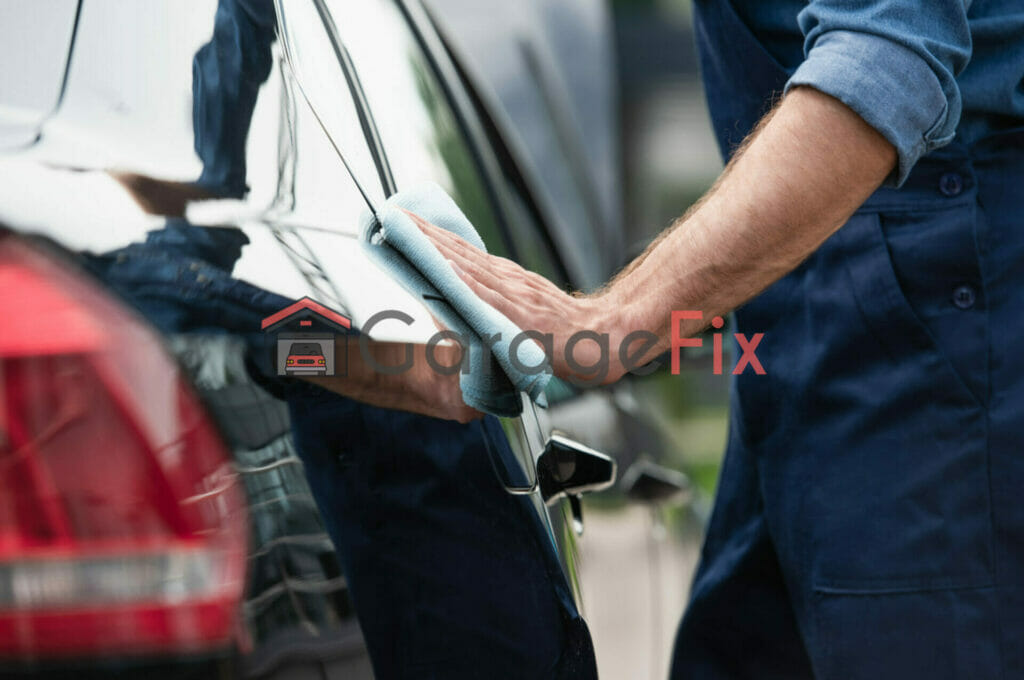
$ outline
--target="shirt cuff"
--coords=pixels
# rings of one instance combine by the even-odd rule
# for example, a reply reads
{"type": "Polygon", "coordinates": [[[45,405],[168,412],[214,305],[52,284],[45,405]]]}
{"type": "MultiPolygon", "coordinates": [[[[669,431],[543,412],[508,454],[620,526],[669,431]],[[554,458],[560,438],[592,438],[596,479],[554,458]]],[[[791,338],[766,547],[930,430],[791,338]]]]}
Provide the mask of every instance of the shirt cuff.
{"type": "Polygon", "coordinates": [[[873,34],[835,30],[823,34],[818,38],[806,58],[786,84],[785,92],[796,86],[810,86],[843,102],[894,145],[898,154],[898,166],[885,182],[890,186],[901,186],[918,159],[930,151],[951,141],[955,130],[947,126],[948,101],[939,80],[926,61],[915,52],[891,40],[873,34]]]}

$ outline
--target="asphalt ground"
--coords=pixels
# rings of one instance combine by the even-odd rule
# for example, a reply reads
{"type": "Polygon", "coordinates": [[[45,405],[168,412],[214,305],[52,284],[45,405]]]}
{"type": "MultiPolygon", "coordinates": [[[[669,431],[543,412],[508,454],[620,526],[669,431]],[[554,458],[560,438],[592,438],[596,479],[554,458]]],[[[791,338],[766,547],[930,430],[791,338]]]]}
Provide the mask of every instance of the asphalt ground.
{"type": "Polygon", "coordinates": [[[580,542],[580,572],[585,614],[595,645],[600,677],[604,680],[662,680],[667,677],[673,638],[688,595],[689,587],[699,554],[699,540],[670,534],[656,522],[650,510],[644,506],[631,505],[617,510],[595,510],[585,514],[585,533],[580,542]]]}

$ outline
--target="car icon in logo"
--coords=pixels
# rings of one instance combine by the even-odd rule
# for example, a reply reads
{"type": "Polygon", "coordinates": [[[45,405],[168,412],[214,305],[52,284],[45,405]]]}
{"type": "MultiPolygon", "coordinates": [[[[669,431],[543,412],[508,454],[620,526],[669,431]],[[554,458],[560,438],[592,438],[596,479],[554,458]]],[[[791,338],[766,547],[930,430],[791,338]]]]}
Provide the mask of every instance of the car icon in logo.
{"type": "Polygon", "coordinates": [[[327,370],[325,358],[319,343],[292,343],[286,361],[285,371],[289,375],[299,376],[312,375],[326,375],[327,370]]]}
{"type": "Polygon", "coordinates": [[[304,297],[263,319],[260,326],[263,331],[274,336],[272,361],[279,376],[298,377],[331,376],[345,376],[347,369],[347,338],[351,328],[351,321],[345,316],[308,297],[304,297]]]}

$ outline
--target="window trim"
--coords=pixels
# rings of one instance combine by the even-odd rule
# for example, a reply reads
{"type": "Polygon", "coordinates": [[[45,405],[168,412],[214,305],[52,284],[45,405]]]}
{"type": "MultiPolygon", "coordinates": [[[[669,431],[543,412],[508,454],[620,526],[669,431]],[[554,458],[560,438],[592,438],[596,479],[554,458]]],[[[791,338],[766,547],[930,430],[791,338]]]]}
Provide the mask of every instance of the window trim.
{"type": "MultiPolygon", "coordinates": [[[[358,75],[347,48],[343,44],[330,12],[323,0],[310,0],[316,10],[335,56],[344,76],[368,151],[377,172],[377,180],[386,198],[396,193],[397,188],[390,165],[386,156],[377,126],[367,101],[358,75]]],[[[376,213],[376,206],[363,182],[347,160],[342,149],[337,146],[323,122],[315,104],[306,95],[299,75],[295,68],[289,45],[287,18],[283,0],[275,0],[278,31],[278,37],[291,75],[308,107],[327,135],[345,169],[372,212],[376,213]]]]}
{"type": "Polygon", "coordinates": [[[552,239],[551,221],[545,217],[546,212],[537,205],[530,183],[477,95],[427,7],[417,0],[395,0],[433,71],[461,129],[477,165],[485,188],[499,221],[499,227],[506,241],[509,253],[518,261],[520,257],[509,224],[513,211],[510,206],[512,200],[504,186],[507,174],[525,190],[521,193],[529,211],[536,219],[541,238],[551,254],[561,283],[568,285],[574,283],[561,253],[552,239]],[[494,131],[488,134],[488,127],[494,131]]]}

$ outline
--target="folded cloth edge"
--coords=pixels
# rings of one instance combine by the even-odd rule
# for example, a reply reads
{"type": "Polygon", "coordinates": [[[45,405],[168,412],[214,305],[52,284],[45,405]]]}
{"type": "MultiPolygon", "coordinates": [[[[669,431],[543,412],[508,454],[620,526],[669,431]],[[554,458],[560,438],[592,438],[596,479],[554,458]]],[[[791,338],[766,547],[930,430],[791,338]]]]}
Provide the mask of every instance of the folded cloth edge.
{"type": "MultiPolygon", "coordinates": [[[[388,267],[396,266],[394,259],[383,252],[385,247],[402,260],[407,275],[413,275],[417,283],[432,290],[445,301],[425,299],[428,308],[455,332],[462,334],[468,329],[479,339],[498,330],[503,338],[492,345],[491,354],[516,390],[525,392],[538,405],[547,406],[544,390],[551,377],[550,362],[540,345],[530,336],[518,343],[516,358],[521,366],[544,368],[537,372],[525,372],[513,364],[511,342],[522,330],[508,318],[479,297],[454,271],[450,264],[404,210],[409,211],[439,227],[457,235],[471,245],[487,252],[486,248],[475,229],[450,196],[439,185],[428,182],[397,193],[386,201],[380,210],[380,222],[367,210],[363,216],[362,241],[377,261],[388,267]],[[461,310],[459,300],[474,300],[476,309],[461,310]],[[418,264],[408,257],[408,253],[416,253],[418,264]]],[[[522,405],[499,405],[494,402],[495,394],[490,391],[478,392],[470,380],[461,380],[464,401],[472,407],[493,412],[497,405],[501,415],[519,415],[522,405]]],[[[424,291],[412,291],[418,295],[424,291]]]]}

